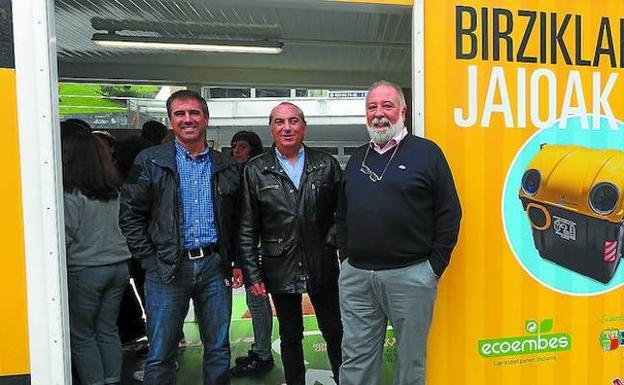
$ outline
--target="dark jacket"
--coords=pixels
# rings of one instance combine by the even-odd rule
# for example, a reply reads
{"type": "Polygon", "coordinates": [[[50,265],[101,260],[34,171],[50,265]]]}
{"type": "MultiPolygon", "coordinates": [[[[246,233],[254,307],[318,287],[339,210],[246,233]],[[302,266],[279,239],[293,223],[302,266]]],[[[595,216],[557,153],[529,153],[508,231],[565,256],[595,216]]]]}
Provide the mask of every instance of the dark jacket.
{"type": "Polygon", "coordinates": [[[305,147],[305,161],[299,191],[276,160],[275,148],[247,162],[244,173],[241,221],[239,235],[239,245],[246,286],[263,281],[268,291],[275,293],[300,293],[307,290],[314,291],[324,287],[337,285],[338,263],[336,248],[331,239],[334,232],[334,218],[337,201],[337,193],[342,173],[338,162],[331,155],[305,147]],[[262,254],[262,265],[258,262],[262,254]]]}
{"type": "MultiPolygon", "coordinates": [[[[139,259],[144,269],[149,271],[157,267],[161,279],[166,282],[171,282],[180,263],[183,249],[182,218],[182,207],[180,203],[179,178],[175,155],[175,146],[174,141],[146,149],[138,155],[126,182],[121,190],[120,215],[120,227],[127,241],[130,251],[135,258],[139,259]]],[[[235,256],[235,231],[238,225],[238,211],[241,181],[239,168],[231,158],[211,149],[209,155],[212,162],[211,186],[217,226],[219,251],[226,276],[230,277],[232,261],[235,256]]]]}

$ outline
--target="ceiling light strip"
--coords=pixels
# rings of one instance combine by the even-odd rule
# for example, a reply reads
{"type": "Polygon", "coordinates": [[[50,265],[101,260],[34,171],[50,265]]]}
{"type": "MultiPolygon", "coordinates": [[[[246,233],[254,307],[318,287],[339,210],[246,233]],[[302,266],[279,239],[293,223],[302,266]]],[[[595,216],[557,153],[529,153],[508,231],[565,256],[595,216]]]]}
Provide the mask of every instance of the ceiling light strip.
{"type": "Polygon", "coordinates": [[[209,40],[203,41],[180,39],[149,37],[117,35],[118,34],[94,34],[92,40],[96,44],[103,47],[123,49],[143,49],[204,52],[223,53],[240,53],[263,54],[280,54],[282,51],[282,43],[277,41],[229,41],[225,40],[213,41],[209,40]]]}

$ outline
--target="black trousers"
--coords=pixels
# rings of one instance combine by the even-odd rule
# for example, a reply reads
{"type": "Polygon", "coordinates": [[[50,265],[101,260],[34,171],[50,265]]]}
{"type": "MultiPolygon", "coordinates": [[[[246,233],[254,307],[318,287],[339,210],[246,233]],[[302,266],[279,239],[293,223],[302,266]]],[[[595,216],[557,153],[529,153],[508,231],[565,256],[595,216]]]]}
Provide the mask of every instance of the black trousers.
{"type": "MultiPolygon", "coordinates": [[[[271,294],[274,303],[279,324],[279,331],[281,342],[281,355],[286,383],[290,385],[305,385],[305,371],[302,340],[303,334],[302,294],[271,294]]],[[[338,290],[337,286],[333,288],[325,289],[321,291],[307,293],[315,310],[318,325],[321,333],[327,344],[327,351],[335,382],[339,384],[339,371],[342,360],[341,346],[343,330],[341,321],[338,290]]]]}
{"type": "MultiPolygon", "coordinates": [[[[120,310],[117,322],[121,341],[125,343],[133,341],[146,335],[145,323],[142,317],[141,305],[134,292],[130,284],[128,285],[121,300],[120,310]]],[[[140,301],[145,304],[144,292],[145,272],[134,258],[130,260],[130,273],[133,278],[139,294],[140,301]]]]}

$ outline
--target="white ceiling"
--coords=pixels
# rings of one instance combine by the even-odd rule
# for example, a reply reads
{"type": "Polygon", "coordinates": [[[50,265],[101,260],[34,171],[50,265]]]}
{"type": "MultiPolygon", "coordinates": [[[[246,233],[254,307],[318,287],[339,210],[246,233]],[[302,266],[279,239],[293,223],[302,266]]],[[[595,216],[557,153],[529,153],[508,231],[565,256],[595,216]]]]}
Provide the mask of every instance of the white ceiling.
{"type": "Polygon", "coordinates": [[[238,85],[347,88],[366,87],[376,80],[385,79],[409,88],[411,81],[411,7],[332,2],[317,0],[55,0],[55,15],[60,78],[64,80],[143,81],[151,83],[214,85],[238,85]],[[283,52],[277,55],[169,52],[137,49],[126,50],[97,47],[90,39],[95,32],[103,33],[116,28],[120,34],[185,38],[252,39],[275,39],[284,42],[283,52]]]}

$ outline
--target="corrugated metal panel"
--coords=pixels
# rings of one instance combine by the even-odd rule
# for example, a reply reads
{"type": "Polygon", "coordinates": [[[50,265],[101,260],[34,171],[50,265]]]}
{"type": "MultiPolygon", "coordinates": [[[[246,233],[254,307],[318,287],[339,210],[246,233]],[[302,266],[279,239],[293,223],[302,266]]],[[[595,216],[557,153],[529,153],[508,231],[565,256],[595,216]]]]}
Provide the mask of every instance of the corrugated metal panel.
{"type": "Polygon", "coordinates": [[[233,5],[221,5],[205,1],[131,0],[56,0],[56,23],[58,50],[62,69],[64,63],[88,63],[94,60],[119,65],[119,71],[123,71],[123,65],[161,65],[187,67],[211,67],[308,71],[345,71],[380,72],[380,78],[385,73],[399,72],[410,73],[411,8],[407,7],[342,4],[315,5],[311,2],[235,1],[233,5]],[[142,49],[123,50],[98,48],[90,39],[95,32],[104,33],[117,28],[122,35],[151,36],[163,36],[194,39],[200,38],[237,39],[277,39],[284,42],[284,51],[277,56],[193,53],[179,52],[173,53],[142,49]],[[92,19],[98,28],[93,28],[92,19]]]}

